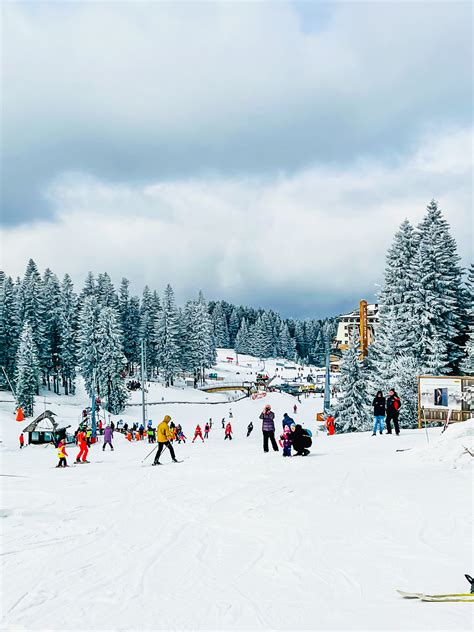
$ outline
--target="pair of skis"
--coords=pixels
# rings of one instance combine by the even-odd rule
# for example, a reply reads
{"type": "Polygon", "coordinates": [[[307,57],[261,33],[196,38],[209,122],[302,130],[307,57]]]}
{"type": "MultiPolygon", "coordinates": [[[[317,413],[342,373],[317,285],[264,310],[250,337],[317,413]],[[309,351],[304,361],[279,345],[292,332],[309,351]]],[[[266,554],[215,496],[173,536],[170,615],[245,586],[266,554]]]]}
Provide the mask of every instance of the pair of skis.
{"type": "Polygon", "coordinates": [[[432,595],[421,593],[413,593],[396,590],[403,598],[410,599],[417,599],[426,602],[474,602],[474,593],[453,593],[432,595]]]}
{"type": "Polygon", "coordinates": [[[469,574],[464,575],[471,586],[471,593],[452,593],[431,595],[422,593],[411,593],[398,590],[397,591],[401,596],[407,599],[417,599],[428,602],[474,602],[474,580],[469,574]]]}

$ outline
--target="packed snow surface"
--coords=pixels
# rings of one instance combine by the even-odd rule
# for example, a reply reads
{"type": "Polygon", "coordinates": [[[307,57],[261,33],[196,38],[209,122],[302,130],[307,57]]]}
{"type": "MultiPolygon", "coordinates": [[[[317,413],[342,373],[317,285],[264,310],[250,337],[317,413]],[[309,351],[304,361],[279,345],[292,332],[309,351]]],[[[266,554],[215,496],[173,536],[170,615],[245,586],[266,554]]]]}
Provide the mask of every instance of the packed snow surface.
{"type": "MultiPolygon", "coordinates": [[[[400,599],[395,589],[430,593],[465,592],[468,586],[462,575],[474,571],[472,535],[472,457],[459,446],[472,447],[473,421],[451,426],[441,438],[441,428],[402,431],[400,437],[364,433],[329,436],[317,429],[315,418],[323,403],[318,396],[303,400],[294,419],[313,431],[313,447],[309,457],[282,458],[281,452],[264,454],[258,416],[267,401],[274,408],[278,430],[284,411],[293,416],[294,397],[271,393],[263,400],[246,399],[228,404],[221,395],[182,390],[190,404],[165,404],[176,399],[177,391],[154,386],[154,393],[164,404],[149,408],[149,416],[156,424],[166,413],[183,426],[189,442],[175,447],[180,464],[173,464],[165,450],[160,467],[150,467],[153,456],[141,462],[153,447],[144,442],[128,443],[122,434],[114,433],[115,452],[103,452],[101,443],[90,448],[89,463],[59,470],[55,448],[47,446],[18,447],[18,434],[29,422],[16,423],[8,393],[0,393],[2,521],[2,626],[8,630],[209,630],[246,629],[468,630],[473,626],[472,604],[425,603],[400,599]],[[191,444],[194,427],[212,417],[213,427],[208,442],[191,444]],[[225,442],[221,422],[232,407],[234,440],[225,442]],[[250,438],[245,437],[249,420],[256,426],[250,438]]],[[[75,427],[85,400],[80,389],[75,399],[48,395],[49,408],[75,427]]],[[[140,408],[129,407],[121,418],[140,421],[140,408]]],[[[70,464],[79,450],[71,445],[67,447],[70,464]]]]}

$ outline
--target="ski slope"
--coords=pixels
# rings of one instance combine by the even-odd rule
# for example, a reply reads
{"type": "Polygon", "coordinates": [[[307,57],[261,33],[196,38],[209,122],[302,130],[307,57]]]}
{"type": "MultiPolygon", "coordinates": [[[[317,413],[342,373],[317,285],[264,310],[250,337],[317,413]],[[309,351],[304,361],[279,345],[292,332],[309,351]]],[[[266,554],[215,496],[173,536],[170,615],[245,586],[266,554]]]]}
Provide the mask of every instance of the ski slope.
{"type": "MultiPolygon", "coordinates": [[[[115,452],[102,452],[100,444],[90,448],[90,463],[57,471],[54,447],[31,446],[18,450],[18,433],[27,423],[15,423],[11,404],[0,402],[2,519],[2,627],[7,630],[326,630],[469,630],[473,623],[471,604],[438,604],[404,601],[395,589],[433,593],[466,591],[463,573],[473,571],[472,526],[472,459],[462,448],[472,446],[473,422],[451,426],[441,438],[439,427],[426,431],[408,430],[399,436],[371,436],[365,433],[329,437],[317,430],[314,419],[322,404],[321,398],[304,399],[295,418],[313,430],[314,441],[311,456],[283,459],[280,452],[263,454],[258,414],[268,400],[279,422],[285,411],[292,416],[293,397],[274,393],[261,400],[218,403],[216,395],[209,404],[165,404],[148,409],[155,422],[169,413],[191,438],[195,424],[213,418],[214,425],[208,442],[175,446],[182,463],[173,464],[165,451],[161,467],[151,467],[151,458],[141,463],[151,447],[145,442],[129,444],[120,433],[115,435],[115,452]],[[224,441],[220,422],[232,406],[234,441],[224,441]],[[245,437],[249,420],[256,426],[250,438],[245,437]]],[[[61,419],[75,421],[86,402],[80,389],[75,399],[47,395],[61,419]]],[[[140,418],[140,410],[129,407],[122,419],[140,418]]],[[[78,449],[68,445],[69,463],[78,449]]],[[[184,395],[199,397],[188,388],[184,395]]],[[[0,392],[1,401],[10,396],[0,392]]]]}

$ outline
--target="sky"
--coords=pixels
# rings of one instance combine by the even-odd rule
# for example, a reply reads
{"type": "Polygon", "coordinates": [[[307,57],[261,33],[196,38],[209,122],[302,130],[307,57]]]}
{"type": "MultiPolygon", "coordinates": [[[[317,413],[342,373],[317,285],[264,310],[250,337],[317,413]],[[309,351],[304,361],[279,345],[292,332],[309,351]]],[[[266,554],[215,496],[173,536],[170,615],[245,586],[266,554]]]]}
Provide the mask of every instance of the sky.
{"type": "Polygon", "coordinates": [[[276,309],[287,317],[318,318],[352,309],[362,297],[372,301],[383,279],[384,255],[400,223],[406,218],[416,225],[432,197],[437,199],[451,225],[464,265],[472,259],[472,2],[134,2],[39,2],[2,4],[1,213],[2,269],[13,276],[22,275],[31,256],[42,270],[48,266],[61,277],[67,271],[80,288],[87,272],[108,271],[117,285],[124,275],[138,294],[146,283],[158,291],[171,282],[181,303],[202,289],[207,298],[276,309]]]}

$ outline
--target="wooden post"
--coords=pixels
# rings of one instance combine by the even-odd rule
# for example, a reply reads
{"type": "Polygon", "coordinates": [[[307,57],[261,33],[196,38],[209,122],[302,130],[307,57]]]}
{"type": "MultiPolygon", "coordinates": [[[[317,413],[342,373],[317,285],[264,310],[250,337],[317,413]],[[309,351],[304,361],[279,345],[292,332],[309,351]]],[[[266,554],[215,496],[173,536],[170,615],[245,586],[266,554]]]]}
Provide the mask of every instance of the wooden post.
{"type": "Polygon", "coordinates": [[[360,356],[362,360],[368,354],[368,325],[367,321],[368,317],[368,312],[367,308],[368,306],[367,301],[361,299],[360,303],[359,316],[359,325],[360,347],[360,356]]]}

